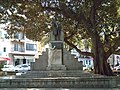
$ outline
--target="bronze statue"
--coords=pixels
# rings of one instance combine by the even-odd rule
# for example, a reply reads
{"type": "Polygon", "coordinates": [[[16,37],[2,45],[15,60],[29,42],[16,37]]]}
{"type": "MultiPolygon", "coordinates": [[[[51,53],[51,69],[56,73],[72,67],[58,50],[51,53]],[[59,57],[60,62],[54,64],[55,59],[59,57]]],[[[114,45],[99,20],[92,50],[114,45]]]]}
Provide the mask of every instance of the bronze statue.
{"type": "Polygon", "coordinates": [[[59,23],[57,22],[53,22],[53,28],[54,26],[53,33],[54,37],[55,35],[55,40],[58,41],[60,40],[61,28],[59,23]]]}

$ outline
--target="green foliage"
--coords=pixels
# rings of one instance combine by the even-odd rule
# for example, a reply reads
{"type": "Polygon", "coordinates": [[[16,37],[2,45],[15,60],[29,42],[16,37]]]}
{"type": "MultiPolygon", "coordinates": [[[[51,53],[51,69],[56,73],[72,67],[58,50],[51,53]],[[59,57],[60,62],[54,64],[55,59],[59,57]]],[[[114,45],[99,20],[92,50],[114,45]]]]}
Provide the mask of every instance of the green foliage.
{"type": "Polygon", "coordinates": [[[0,72],[2,67],[3,69],[3,67],[5,63],[3,62],[1,62],[0,65],[0,72]]]}
{"type": "MultiPolygon", "coordinates": [[[[80,44],[82,39],[89,39],[89,42],[94,43],[90,41],[94,36],[96,31],[99,36],[101,41],[105,48],[111,48],[107,46],[112,46],[117,42],[112,42],[117,38],[119,38],[118,33],[120,29],[120,16],[119,11],[120,9],[119,4],[120,6],[120,1],[118,0],[54,0],[19,0],[21,1],[13,0],[10,1],[6,0],[1,0],[0,3],[0,12],[1,22],[4,23],[9,23],[8,27],[6,27],[6,29],[10,35],[17,32],[24,32],[29,39],[40,41],[43,37],[48,35],[48,34],[52,28],[52,21],[55,19],[54,16],[60,23],[61,21],[62,29],[65,33],[65,37],[66,37],[70,36],[69,41],[75,44],[76,45],[80,44]],[[108,43],[110,44],[112,45],[108,45],[108,43]]],[[[118,43],[117,47],[120,46],[118,43]]]]}

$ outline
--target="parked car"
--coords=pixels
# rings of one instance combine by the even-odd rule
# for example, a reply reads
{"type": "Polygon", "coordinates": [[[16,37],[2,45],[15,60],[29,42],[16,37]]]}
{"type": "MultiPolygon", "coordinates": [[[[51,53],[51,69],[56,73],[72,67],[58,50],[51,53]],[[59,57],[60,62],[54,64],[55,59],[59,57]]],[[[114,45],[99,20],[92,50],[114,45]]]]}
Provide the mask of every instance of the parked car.
{"type": "Polygon", "coordinates": [[[23,64],[15,66],[15,69],[13,69],[17,72],[22,72],[29,71],[30,70],[30,66],[26,64],[23,64]]]}
{"type": "Polygon", "coordinates": [[[3,68],[1,68],[2,71],[9,72],[14,72],[15,70],[14,71],[14,66],[12,65],[4,65],[3,68]]]}
{"type": "Polygon", "coordinates": [[[17,71],[16,76],[19,76],[23,74],[26,74],[26,72],[18,72],[17,71]]]}
{"type": "Polygon", "coordinates": [[[120,66],[116,66],[112,69],[115,70],[120,70],[120,66]]]}

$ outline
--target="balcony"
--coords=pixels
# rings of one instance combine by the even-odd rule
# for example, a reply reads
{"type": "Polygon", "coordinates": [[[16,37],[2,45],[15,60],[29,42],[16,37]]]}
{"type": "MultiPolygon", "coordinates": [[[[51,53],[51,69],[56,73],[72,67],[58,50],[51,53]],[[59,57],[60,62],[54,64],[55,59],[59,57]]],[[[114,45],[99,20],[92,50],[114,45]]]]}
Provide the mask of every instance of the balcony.
{"type": "Polygon", "coordinates": [[[25,48],[13,48],[15,47],[11,48],[11,52],[25,52],[25,48]]]}
{"type": "Polygon", "coordinates": [[[24,34],[16,34],[13,38],[9,39],[12,41],[23,42],[25,42],[25,38],[24,34]]]}

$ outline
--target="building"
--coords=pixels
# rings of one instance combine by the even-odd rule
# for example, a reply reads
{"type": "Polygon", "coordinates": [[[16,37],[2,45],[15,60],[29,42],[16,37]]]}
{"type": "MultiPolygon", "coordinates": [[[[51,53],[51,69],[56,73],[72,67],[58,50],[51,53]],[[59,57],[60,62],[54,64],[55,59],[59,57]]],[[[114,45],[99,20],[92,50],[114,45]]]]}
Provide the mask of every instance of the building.
{"type": "MultiPolygon", "coordinates": [[[[74,54],[76,59],[77,58],[79,59],[77,60],[83,63],[83,70],[86,70],[92,68],[92,70],[94,66],[93,65],[93,58],[91,57],[81,55],[74,49],[72,49],[71,52],[71,54],[74,54]]],[[[85,51],[87,50],[83,50],[81,51],[85,51]]]]}
{"type": "Polygon", "coordinates": [[[8,47],[9,46],[9,44],[10,43],[9,40],[6,38],[7,33],[4,30],[0,29],[0,44],[1,46],[0,46],[0,62],[4,62],[8,64],[10,60],[9,53],[8,52],[9,52],[9,47],[8,47]],[[6,60],[2,58],[9,58],[9,60],[6,60]],[[8,48],[7,47],[8,47],[8,48]]]}
{"type": "Polygon", "coordinates": [[[113,67],[120,66],[120,55],[115,54],[111,54],[113,55],[110,55],[109,59],[108,57],[108,62],[113,69],[115,68],[113,67]]]}
{"type": "Polygon", "coordinates": [[[39,45],[40,43],[36,41],[34,41],[27,39],[25,35],[22,33],[16,33],[11,39],[8,35],[7,32],[2,29],[0,29],[0,46],[1,44],[0,51],[0,57],[2,57],[7,60],[2,60],[1,58],[1,61],[5,61],[6,64],[10,64],[16,66],[14,65],[25,64],[30,64],[30,62],[34,62],[35,61],[35,57],[36,59],[39,55],[40,50],[39,49],[40,45],[39,45]]]}

